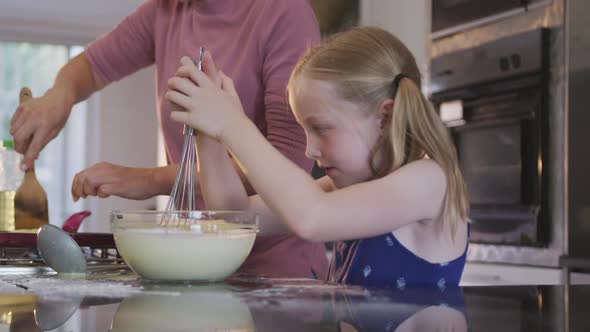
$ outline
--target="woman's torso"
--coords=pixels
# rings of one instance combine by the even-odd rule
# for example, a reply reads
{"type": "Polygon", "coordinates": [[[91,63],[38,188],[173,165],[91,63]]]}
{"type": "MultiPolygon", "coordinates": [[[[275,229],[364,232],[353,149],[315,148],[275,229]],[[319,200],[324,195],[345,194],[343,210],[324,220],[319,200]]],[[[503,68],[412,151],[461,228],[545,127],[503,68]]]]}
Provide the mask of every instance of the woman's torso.
{"type": "MultiPolygon", "coordinates": [[[[152,0],[143,4],[112,31],[89,46],[86,52],[95,71],[105,83],[114,81],[152,63],[156,63],[156,89],[159,117],[163,132],[169,162],[179,162],[183,143],[182,125],[170,120],[171,107],[163,97],[168,88],[167,81],[175,75],[182,56],[197,56],[201,45],[210,51],[219,69],[232,78],[246,114],[282,153],[306,170],[311,170],[312,161],[306,159],[304,154],[305,138],[303,131],[297,124],[287,105],[286,92],[286,82],[292,68],[307,45],[319,40],[319,32],[313,13],[305,0],[213,0],[183,2],[175,0],[152,0]],[[269,120],[279,124],[270,129],[269,120]],[[284,41],[291,47],[279,47],[284,41]],[[300,25],[291,24],[295,19],[300,25]]],[[[258,238],[244,267],[247,271],[281,277],[326,277],[328,265],[323,244],[311,244],[292,236],[258,238]]]]}

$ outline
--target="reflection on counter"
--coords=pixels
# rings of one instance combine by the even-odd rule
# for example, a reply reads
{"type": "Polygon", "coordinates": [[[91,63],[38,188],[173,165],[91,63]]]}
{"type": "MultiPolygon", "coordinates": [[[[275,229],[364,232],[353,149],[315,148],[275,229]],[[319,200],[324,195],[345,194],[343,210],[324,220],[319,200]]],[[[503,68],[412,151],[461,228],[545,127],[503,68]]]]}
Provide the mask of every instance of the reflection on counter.
{"type": "Polygon", "coordinates": [[[39,301],[34,313],[35,322],[39,329],[43,331],[53,330],[61,326],[68,321],[81,305],[83,299],[80,298],[73,297],[66,299],[39,301]]]}
{"type": "Polygon", "coordinates": [[[372,289],[325,284],[315,281],[295,280],[241,279],[222,284],[178,284],[132,283],[138,292],[123,294],[119,297],[86,296],[82,298],[62,292],[57,296],[48,297],[29,293],[0,293],[0,331],[221,331],[452,331],[590,331],[590,319],[586,312],[590,304],[590,286],[519,286],[444,288],[424,289],[408,288],[400,290],[372,289]]]}
{"type": "Polygon", "coordinates": [[[157,287],[157,290],[163,290],[182,291],[182,295],[177,296],[155,295],[137,295],[124,299],[119,306],[112,321],[111,331],[164,331],[172,329],[176,331],[255,331],[255,325],[247,304],[241,299],[228,286],[218,285],[192,287],[188,288],[183,286],[169,286],[157,287]]]}
{"type": "Polygon", "coordinates": [[[370,290],[354,287],[335,286],[312,283],[305,285],[299,284],[273,285],[265,283],[258,284],[249,282],[244,284],[181,285],[141,284],[146,292],[123,298],[86,297],[82,299],[74,297],[53,298],[46,300],[30,294],[0,295],[3,321],[4,326],[10,326],[10,331],[87,330],[93,326],[99,331],[98,326],[110,321],[110,331],[343,331],[441,331],[441,327],[450,331],[468,331],[462,289],[407,289],[400,291],[370,290]],[[117,307],[114,314],[107,314],[99,307],[114,303],[117,307]]]}
{"type": "Polygon", "coordinates": [[[10,331],[37,331],[34,317],[34,313],[37,303],[37,296],[30,294],[7,294],[5,293],[0,296],[0,330],[7,331],[6,326],[10,327],[10,331]]]}

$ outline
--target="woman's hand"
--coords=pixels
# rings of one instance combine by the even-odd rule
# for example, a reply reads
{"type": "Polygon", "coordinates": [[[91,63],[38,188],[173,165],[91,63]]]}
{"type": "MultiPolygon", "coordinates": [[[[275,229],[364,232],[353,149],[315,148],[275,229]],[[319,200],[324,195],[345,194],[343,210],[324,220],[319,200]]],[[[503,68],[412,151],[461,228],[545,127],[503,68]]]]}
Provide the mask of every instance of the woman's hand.
{"type": "Polygon", "coordinates": [[[236,132],[242,125],[244,121],[250,121],[245,115],[233,83],[232,79],[216,69],[215,65],[209,53],[205,52],[203,59],[203,72],[199,72],[195,64],[187,57],[183,57],[181,66],[177,72],[177,76],[170,79],[168,83],[169,89],[165,96],[168,101],[181,107],[186,111],[176,111],[171,113],[171,118],[175,121],[191,126],[218,140],[223,140],[229,133],[236,132]]]}
{"type": "Polygon", "coordinates": [[[34,162],[38,157],[40,152],[61,130],[64,126],[71,112],[72,103],[68,102],[67,92],[56,88],[48,90],[42,97],[32,99],[23,103],[17,109],[10,122],[10,134],[14,136],[14,150],[25,155],[22,162],[23,167],[28,168],[32,167],[34,162]]]}
{"type": "Polygon", "coordinates": [[[160,193],[157,182],[155,179],[154,169],[146,168],[135,168],[120,166],[105,162],[101,162],[94,165],[89,168],[82,171],[75,175],[72,185],[72,196],[75,202],[80,198],[85,198],[89,196],[96,196],[101,198],[105,198],[112,195],[130,199],[141,200],[150,198],[160,193]]]}

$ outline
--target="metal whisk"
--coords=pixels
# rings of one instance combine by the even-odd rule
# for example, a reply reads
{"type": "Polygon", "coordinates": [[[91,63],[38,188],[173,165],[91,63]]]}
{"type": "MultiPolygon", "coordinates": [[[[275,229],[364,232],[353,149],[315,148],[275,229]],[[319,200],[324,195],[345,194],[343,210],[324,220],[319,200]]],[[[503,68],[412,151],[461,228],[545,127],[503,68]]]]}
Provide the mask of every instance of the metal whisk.
{"type": "MultiPolygon", "coordinates": [[[[196,196],[194,192],[196,152],[196,141],[195,139],[196,133],[194,128],[184,125],[183,130],[184,139],[182,155],[175,181],[167,204],[166,211],[160,223],[165,226],[185,226],[190,225],[190,211],[196,210],[196,196]]],[[[202,61],[204,48],[200,46],[199,53],[199,57],[197,62],[198,70],[202,72],[202,61]]]]}

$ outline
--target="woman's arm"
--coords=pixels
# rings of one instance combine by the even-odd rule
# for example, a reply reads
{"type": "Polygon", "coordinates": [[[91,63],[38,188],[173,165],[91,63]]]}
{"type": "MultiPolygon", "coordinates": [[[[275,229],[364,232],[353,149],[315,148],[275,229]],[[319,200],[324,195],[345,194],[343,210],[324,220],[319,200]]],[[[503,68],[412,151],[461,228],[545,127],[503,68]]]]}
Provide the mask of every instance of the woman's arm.
{"type": "Polygon", "coordinates": [[[24,154],[22,165],[27,168],[31,167],[41,151],[63,128],[70,114],[74,104],[85,99],[96,91],[101,89],[104,85],[95,75],[91,66],[84,54],[80,54],[71,60],[61,68],[57,75],[53,86],[46,91],[44,95],[38,98],[33,98],[19,106],[11,120],[10,131],[14,138],[14,147],[17,152],[24,154]]]}
{"type": "Polygon", "coordinates": [[[212,210],[246,210],[253,211],[259,216],[259,225],[260,233],[264,235],[272,235],[289,233],[288,231],[277,219],[275,215],[261,199],[258,195],[248,197],[245,189],[232,161],[223,145],[217,141],[203,134],[199,134],[197,138],[198,172],[201,190],[207,209],[212,210]]]}

